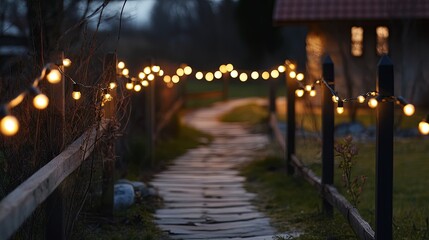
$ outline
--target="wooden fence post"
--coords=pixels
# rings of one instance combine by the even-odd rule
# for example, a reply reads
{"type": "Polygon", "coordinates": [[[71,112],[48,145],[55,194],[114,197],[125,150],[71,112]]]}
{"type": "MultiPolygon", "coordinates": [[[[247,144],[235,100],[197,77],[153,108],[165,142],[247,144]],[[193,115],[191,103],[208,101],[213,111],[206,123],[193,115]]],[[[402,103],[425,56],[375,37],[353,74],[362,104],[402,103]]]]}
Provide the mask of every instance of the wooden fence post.
{"type": "MultiPolygon", "coordinates": [[[[295,117],[295,92],[297,88],[297,83],[295,78],[291,78],[290,75],[291,69],[287,68],[288,70],[286,76],[286,88],[287,94],[286,92],[287,100],[287,128],[286,141],[287,145],[286,150],[286,157],[287,173],[291,175],[294,173],[294,169],[291,164],[292,160],[292,157],[295,153],[295,132],[296,128],[295,117]]],[[[287,64],[284,65],[288,66],[287,64]]]]}
{"type": "MultiPolygon", "coordinates": [[[[327,185],[325,184],[332,185],[334,180],[334,104],[332,100],[332,94],[330,90],[327,86],[323,84],[322,97],[322,184],[327,185]]],[[[331,89],[334,89],[334,65],[330,56],[326,56],[323,61],[323,77],[324,81],[328,84],[331,89]]],[[[323,198],[323,210],[326,215],[331,216],[333,215],[333,207],[323,198]]]]}
{"type": "MultiPolygon", "coordinates": [[[[393,191],[393,139],[394,103],[391,101],[380,101],[376,113],[376,127],[377,131],[376,136],[376,192],[375,235],[376,239],[392,239],[392,225],[393,209],[392,205],[393,191]]],[[[376,89],[381,98],[386,97],[394,96],[394,74],[393,65],[391,61],[387,56],[383,56],[378,64],[378,76],[376,89]]]]}
{"type": "MultiPolygon", "coordinates": [[[[47,89],[47,95],[50,99],[47,110],[49,114],[48,121],[48,137],[50,145],[50,153],[54,156],[58,155],[64,147],[64,143],[65,135],[64,137],[65,115],[65,83],[63,74],[60,82],[56,84],[48,84],[47,89]]],[[[47,218],[46,231],[46,239],[51,240],[65,239],[64,205],[64,197],[60,186],[46,199],[46,214],[47,218]]],[[[59,51],[51,53],[50,58],[51,62],[57,63],[61,63],[64,58],[64,53],[59,51]]],[[[61,70],[64,71],[64,67],[60,66],[61,70]]]]}
{"type": "Polygon", "coordinates": [[[277,83],[277,79],[275,78],[270,78],[269,87],[269,110],[270,114],[275,114],[276,112],[276,97],[277,83]]]}
{"type": "MultiPolygon", "coordinates": [[[[113,216],[114,192],[114,173],[116,153],[115,152],[115,139],[113,135],[111,138],[104,139],[105,143],[104,142],[103,159],[102,186],[101,207],[101,211],[104,215],[109,216],[113,216]]],[[[117,58],[115,53],[109,53],[105,55],[103,67],[103,71],[105,75],[104,84],[107,87],[111,81],[116,83],[116,74],[117,58]]],[[[108,90],[112,97],[112,101],[105,102],[104,107],[104,115],[105,119],[110,121],[107,126],[107,128],[111,128],[115,127],[116,115],[116,107],[117,95],[116,88],[108,90]]],[[[110,130],[105,134],[113,134],[110,130]]]]}
{"type": "MultiPolygon", "coordinates": [[[[146,89],[145,97],[146,121],[147,146],[147,154],[146,156],[153,167],[155,163],[154,160],[154,146],[155,148],[154,139],[154,133],[155,125],[154,127],[155,117],[155,86],[156,76],[155,79],[149,83],[149,85],[146,89]]],[[[143,167],[145,166],[140,166],[143,167]]]]}

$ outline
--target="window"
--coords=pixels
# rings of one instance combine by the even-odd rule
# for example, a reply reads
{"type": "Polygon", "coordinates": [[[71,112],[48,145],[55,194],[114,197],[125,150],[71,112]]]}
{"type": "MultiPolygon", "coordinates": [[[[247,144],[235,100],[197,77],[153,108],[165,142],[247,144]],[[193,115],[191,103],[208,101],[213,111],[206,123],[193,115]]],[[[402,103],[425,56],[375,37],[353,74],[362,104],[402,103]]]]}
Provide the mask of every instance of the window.
{"type": "Polygon", "coordinates": [[[364,32],[362,27],[352,27],[351,30],[351,52],[352,56],[357,56],[355,57],[362,56],[363,52],[363,32],[364,32]]]}
{"type": "Polygon", "coordinates": [[[380,55],[388,54],[389,50],[388,42],[389,34],[389,29],[386,27],[384,26],[380,26],[376,28],[377,41],[376,48],[377,54],[380,55]]]}

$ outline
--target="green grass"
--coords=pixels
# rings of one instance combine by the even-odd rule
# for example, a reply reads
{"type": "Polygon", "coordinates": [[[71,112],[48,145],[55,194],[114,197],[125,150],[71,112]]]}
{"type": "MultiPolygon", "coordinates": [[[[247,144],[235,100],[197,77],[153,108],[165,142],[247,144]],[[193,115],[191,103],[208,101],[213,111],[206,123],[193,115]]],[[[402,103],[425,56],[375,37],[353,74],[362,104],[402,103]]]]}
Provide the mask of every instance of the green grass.
{"type": "Polygon", "coordinates": [[[248,104],[236,107],[229,112],[223,115],[220,120],[224,122],[239,122],[249,124],[258,124],[263,122],[267,120],[268,116],[268,112],[266,108],[254,103],[250,103],[252,104],[248,104]]]}

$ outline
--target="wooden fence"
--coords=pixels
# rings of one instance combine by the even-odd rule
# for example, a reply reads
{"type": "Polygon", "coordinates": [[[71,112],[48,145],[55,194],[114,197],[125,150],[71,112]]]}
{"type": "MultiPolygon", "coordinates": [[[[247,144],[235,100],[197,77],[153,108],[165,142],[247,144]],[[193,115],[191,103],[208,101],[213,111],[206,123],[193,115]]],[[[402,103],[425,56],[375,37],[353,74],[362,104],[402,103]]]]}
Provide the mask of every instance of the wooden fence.
{"type": "MultiPolygon", "coordinates": [[[[371,227],[361,216],[356,208],[351,205],[345,197],[341,195],[333,185],[334,179],[334,106],[331,91],[334,87],[334,64],[328,55],[323,62],[323,79],[326,84],[322,86],[322,178],[318,177],[313,171],[305,166],[295,155],[295,91],[297,87],[296,80],[286,74],[287,98],[287,132],[285,137],[279,129],[275,111],[271,111],[269,124],[271,128],[273,135],[283,150],[287,164],[287,170],[288,174],[298,173],[321,193],[324,213],[332,217],[333,206],[345,217],[355,233],[361,239],[392,239],[392,216],[393,156],[393,102],[388,100],[393,94],[393,65],[387,56],[383,56],[378,65],[378,77],[376,85],[379,96],[387,100],[379,100],[377,111],[376,160],[377,164],[376,175],[376,207],[375,232],[371,227]]],[[[272,91],[270,99],[275,98],[272,91]]],[[[271,105],[276,101],[270,100],[271,105]]]]}

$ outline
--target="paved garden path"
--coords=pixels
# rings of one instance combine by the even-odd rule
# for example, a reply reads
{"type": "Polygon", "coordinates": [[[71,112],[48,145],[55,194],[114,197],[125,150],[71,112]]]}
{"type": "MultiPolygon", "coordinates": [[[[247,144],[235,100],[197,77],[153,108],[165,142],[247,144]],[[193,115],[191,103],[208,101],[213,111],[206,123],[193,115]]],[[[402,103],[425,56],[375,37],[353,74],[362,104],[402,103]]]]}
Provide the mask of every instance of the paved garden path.
{"type": "Polygon", "coordinates": [[[175,160],[173,164],[165,171],[157,175],[151,183],[158,189],[161,196],[164,200],[164,208],[156,211],[156,221],[160,228],[168,232],[173,239],[252,239],[256,240],[271,239],[276,232],[270,225],[269,219],[257,210],[251,203],[254,194],[246,192],[243,186],[244,178],[238,175],[237,166],[242,163],[254,159],[265,147],[268,142],[266,135],[250,133],[242,124],[223,123],[218,121],[218,117],[236,107],[251,102],[264,103],[262,99],[240,99],[218,104],[210,108],[198,110],[187,115],[184,120],[187,124],[214,136],[213,142],[209,145],[190,150],[184,155],[175,160]]]}

